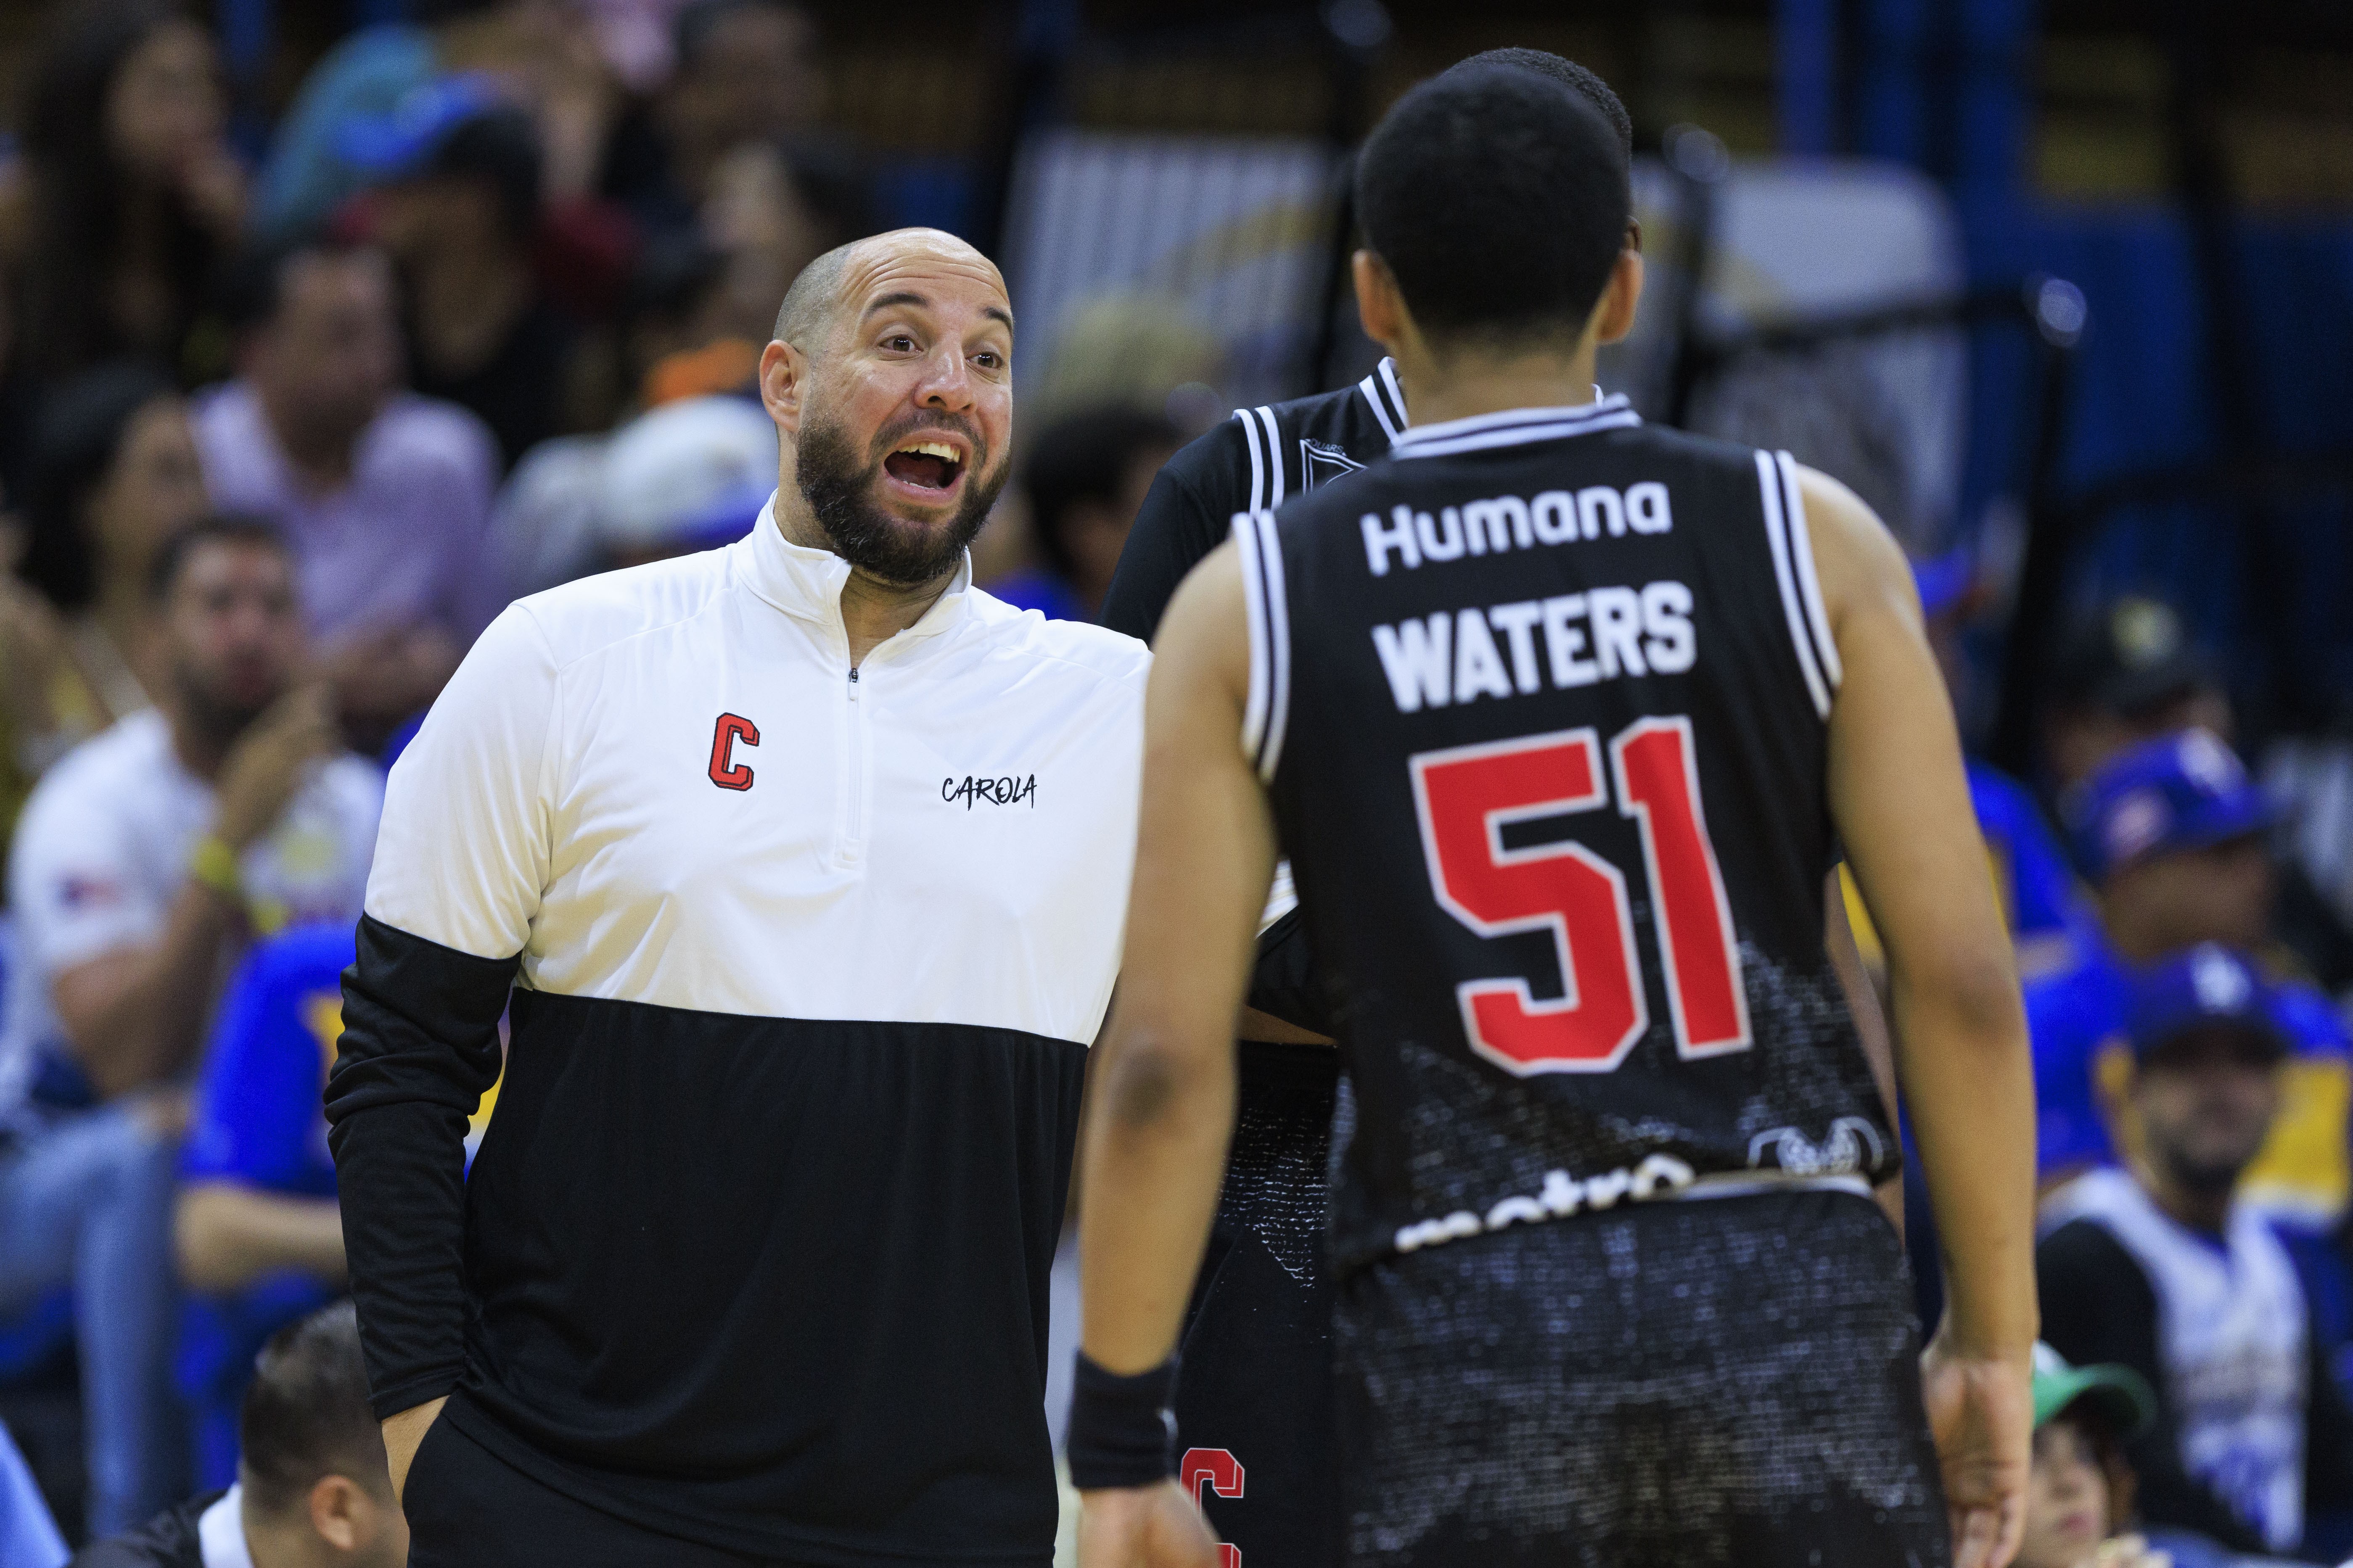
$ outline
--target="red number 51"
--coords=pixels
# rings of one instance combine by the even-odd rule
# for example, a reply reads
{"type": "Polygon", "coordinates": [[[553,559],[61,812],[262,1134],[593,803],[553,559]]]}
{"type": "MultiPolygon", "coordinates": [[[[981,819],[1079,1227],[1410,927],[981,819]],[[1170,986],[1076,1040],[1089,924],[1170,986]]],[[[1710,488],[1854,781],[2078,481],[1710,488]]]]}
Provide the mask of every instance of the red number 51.
{"type": "MultiPolygon", "coordinates": [[[[1435,900],[1461,923],[1483,937],[1550,931],[1565,992],[1557,1000],[1537,1001],[1525,977],[1471,980],[1456,987],[1466,1033],[1473,1050],[1515,1074],[1612,1071],[1650,1024],[1625,878],[1618,867],[1574,840],[1508,850],[1500,834],[1506,823],[1599,809],[1609,804],[1598,732],[1587,728],[1416,754],[1409,763],[1435,900]]],[[[1620,814],[1638,821],[1679,1055],[1690,1059],[1746,1049],[1752,1041],[1729,904],[1701,809],[1691,721],[1681,716],[1642,719],[1612,738],[1607,749],[1620,814]]]]}

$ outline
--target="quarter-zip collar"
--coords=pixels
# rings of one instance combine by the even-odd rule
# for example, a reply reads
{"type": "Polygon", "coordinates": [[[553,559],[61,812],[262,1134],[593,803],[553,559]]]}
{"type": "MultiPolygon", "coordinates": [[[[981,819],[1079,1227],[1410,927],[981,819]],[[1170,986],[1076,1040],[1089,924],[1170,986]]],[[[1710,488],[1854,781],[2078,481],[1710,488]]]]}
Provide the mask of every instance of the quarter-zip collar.
{"type": "MultiPolygon", "coordinates": [[[[849,563],[832,551],[799,546],[786,539],[774,515],[776,497],[773,492],[748,537],[729,548],[737,552],[736,570],[756,595],[785,614],[822,626],[847,642],[839,599],[851,570],[849,563]]],[[[961,624],[971,607],[972,563],[967,550],[946,589],[915,623],[876,647],[877,656],[902,639],[929,639],[961,624]]]]}

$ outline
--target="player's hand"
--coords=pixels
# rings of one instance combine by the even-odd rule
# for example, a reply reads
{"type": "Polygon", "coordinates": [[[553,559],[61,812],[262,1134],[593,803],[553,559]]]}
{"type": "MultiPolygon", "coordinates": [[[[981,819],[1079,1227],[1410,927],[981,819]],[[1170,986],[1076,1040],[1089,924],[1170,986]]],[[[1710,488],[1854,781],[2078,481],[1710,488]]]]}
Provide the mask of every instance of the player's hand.
{"type": "Polygon", "coordinates": [[[305,777],[311,763],[343,749],[326,689],[309,685],[286,692],[252,722],[231,748],[222,766],[218,782],[214,831],[230,848],[241,850],[272,828],[305,777]]]}
{"type": "Polygon", "coordinates": [[[406,1484],[417,1453],[426,1435],[448,1402],[448,1396],[444,1395],[386,1418],[380,1425],[396,1503],[404,1500],[406,1484]]]}
{"type": "Polygon", "coordinates": [[[1968,1355],[1957,1350],[1941,1329],[1922,1357],[1923,1395],[1942,1472],[1952,1530],[1955,1568],[2007,1568],[2021,1544],[2032,1433],[2030,1356],[2000,1357],[1968,1355]]]}
{"type": "Polygon", "coordinates": [[[1084,1491],[1078,1541],[1079,1568],[1218,1568],[1217,1541],[1195,1501],[1172,1478],[1151,1487],[1084,1491]]]}

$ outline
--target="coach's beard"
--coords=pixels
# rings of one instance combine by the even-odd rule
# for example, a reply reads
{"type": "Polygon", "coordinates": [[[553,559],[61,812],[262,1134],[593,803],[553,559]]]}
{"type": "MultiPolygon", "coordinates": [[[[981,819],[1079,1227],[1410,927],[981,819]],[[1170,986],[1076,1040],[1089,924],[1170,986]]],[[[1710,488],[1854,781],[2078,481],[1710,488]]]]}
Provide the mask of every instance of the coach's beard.
{"type": "MultiPolygon", "coordinates": [[[[902,430],[886,431],[876,439],[874,458],[860,468],[850,439],[839,424],[810,419],[803,423],[796,459],[797,485],[836,553],[856,569],[892,585],[914,588],[949,573],[979,531],[1006,481],[1008,466],[1000,462],[992,473],[976,469],[969,477],[963,504],[943,523],[925,524],[899,518],[874,502],[885,456],[895,447],[902,430]]],[[[986,455],[976,441],[976,458],[986,455]]]]}

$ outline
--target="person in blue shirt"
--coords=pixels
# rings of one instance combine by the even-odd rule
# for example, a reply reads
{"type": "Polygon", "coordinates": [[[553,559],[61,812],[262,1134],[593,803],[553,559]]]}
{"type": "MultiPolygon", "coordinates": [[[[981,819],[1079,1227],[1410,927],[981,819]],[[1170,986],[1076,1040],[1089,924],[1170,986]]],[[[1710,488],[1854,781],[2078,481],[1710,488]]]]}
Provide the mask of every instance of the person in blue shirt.
{"type": "Polygon", "coordinates": [[[339,925],[293,929],[256,945],[232,980],[204,1058],[194,1116],[184,1150],[175,1239],[188,1291],[176,1374],[194,1419],[198,1482],[205,1488],[227,1487],[236,1479],[237,1413],[258,1352],[273,1332],[343,1294],[345,1261],[322,1104],[323,1083],[341,1030],[341,972],[356,958],[353,930],[339,925]]]}
{"type": "MultiPolygon", "coordinates": [[[[347,1268],[322,1095],[342,1030],[341,973],[356,960],[354,930],[337,924],[292,928],[255,945],[230,981],[204,1060],[184,1151],[175,1229],[180,1270],[187,1288],[175,1374],[194,1423],[197,1480],[203,1488],[227,1488],[237,1477],[238,1411],[259,1352],[277,1331],[343,1294],[347,1268]]],[[[476,1111],[470,1154],[495,1100],[495,1088],[476,1111]]]]}
{"type": "MultiPolygon", "coordinates": [[[[2030,979],[2066,967],[2081,946],[2096,938],[2097,917],[2031,790],[1980,758],[1965,757],[1966,778],[2000,907],[2009,921],[2021,978],[2030,979]]],[[[1974,558],[1966,547],[1915,563],[1914,573],[1932,647],[1957,707],[1965,707],[1971,679],[1960,636],[1982,602],[1974,558]]],[[[1848,914],[1861,953],[1876,973],[1883,967],[1876,935],[1851,877],[1841,877],[1848,914]]]]}
{"type": "MultiPolygon", "coordinates": [[[[2095,889],[2103,928],[2081,946],[2073,967],[2028,984],[2025,994],[2037,1075],[2039,1170],[2047,1187],[2137,1147],[2124,1089],[2130,1078],[2130,1052],[2124,1040],[2125,972],[2210,942],[2259,953],[2268,949],[2275,880],[2265,837],[2274,811],[2232,751],[2208,731],[2190,730],[2130,747],[2096,770],[2066,801],[2066,816],[2077,859],[2095,889]]],[[[2279,975],[2272,993],[2281,1032],[2289,1043],[2281,1116],[2247,1175],[2242,1195],[2256,1206],[2305,1228],[2329,1224],[2345,1210],[2348,1188],[2348,1100],[2353,1098],[2353,1043],[2329,999],[2293,975],[2279,975]]]]}

